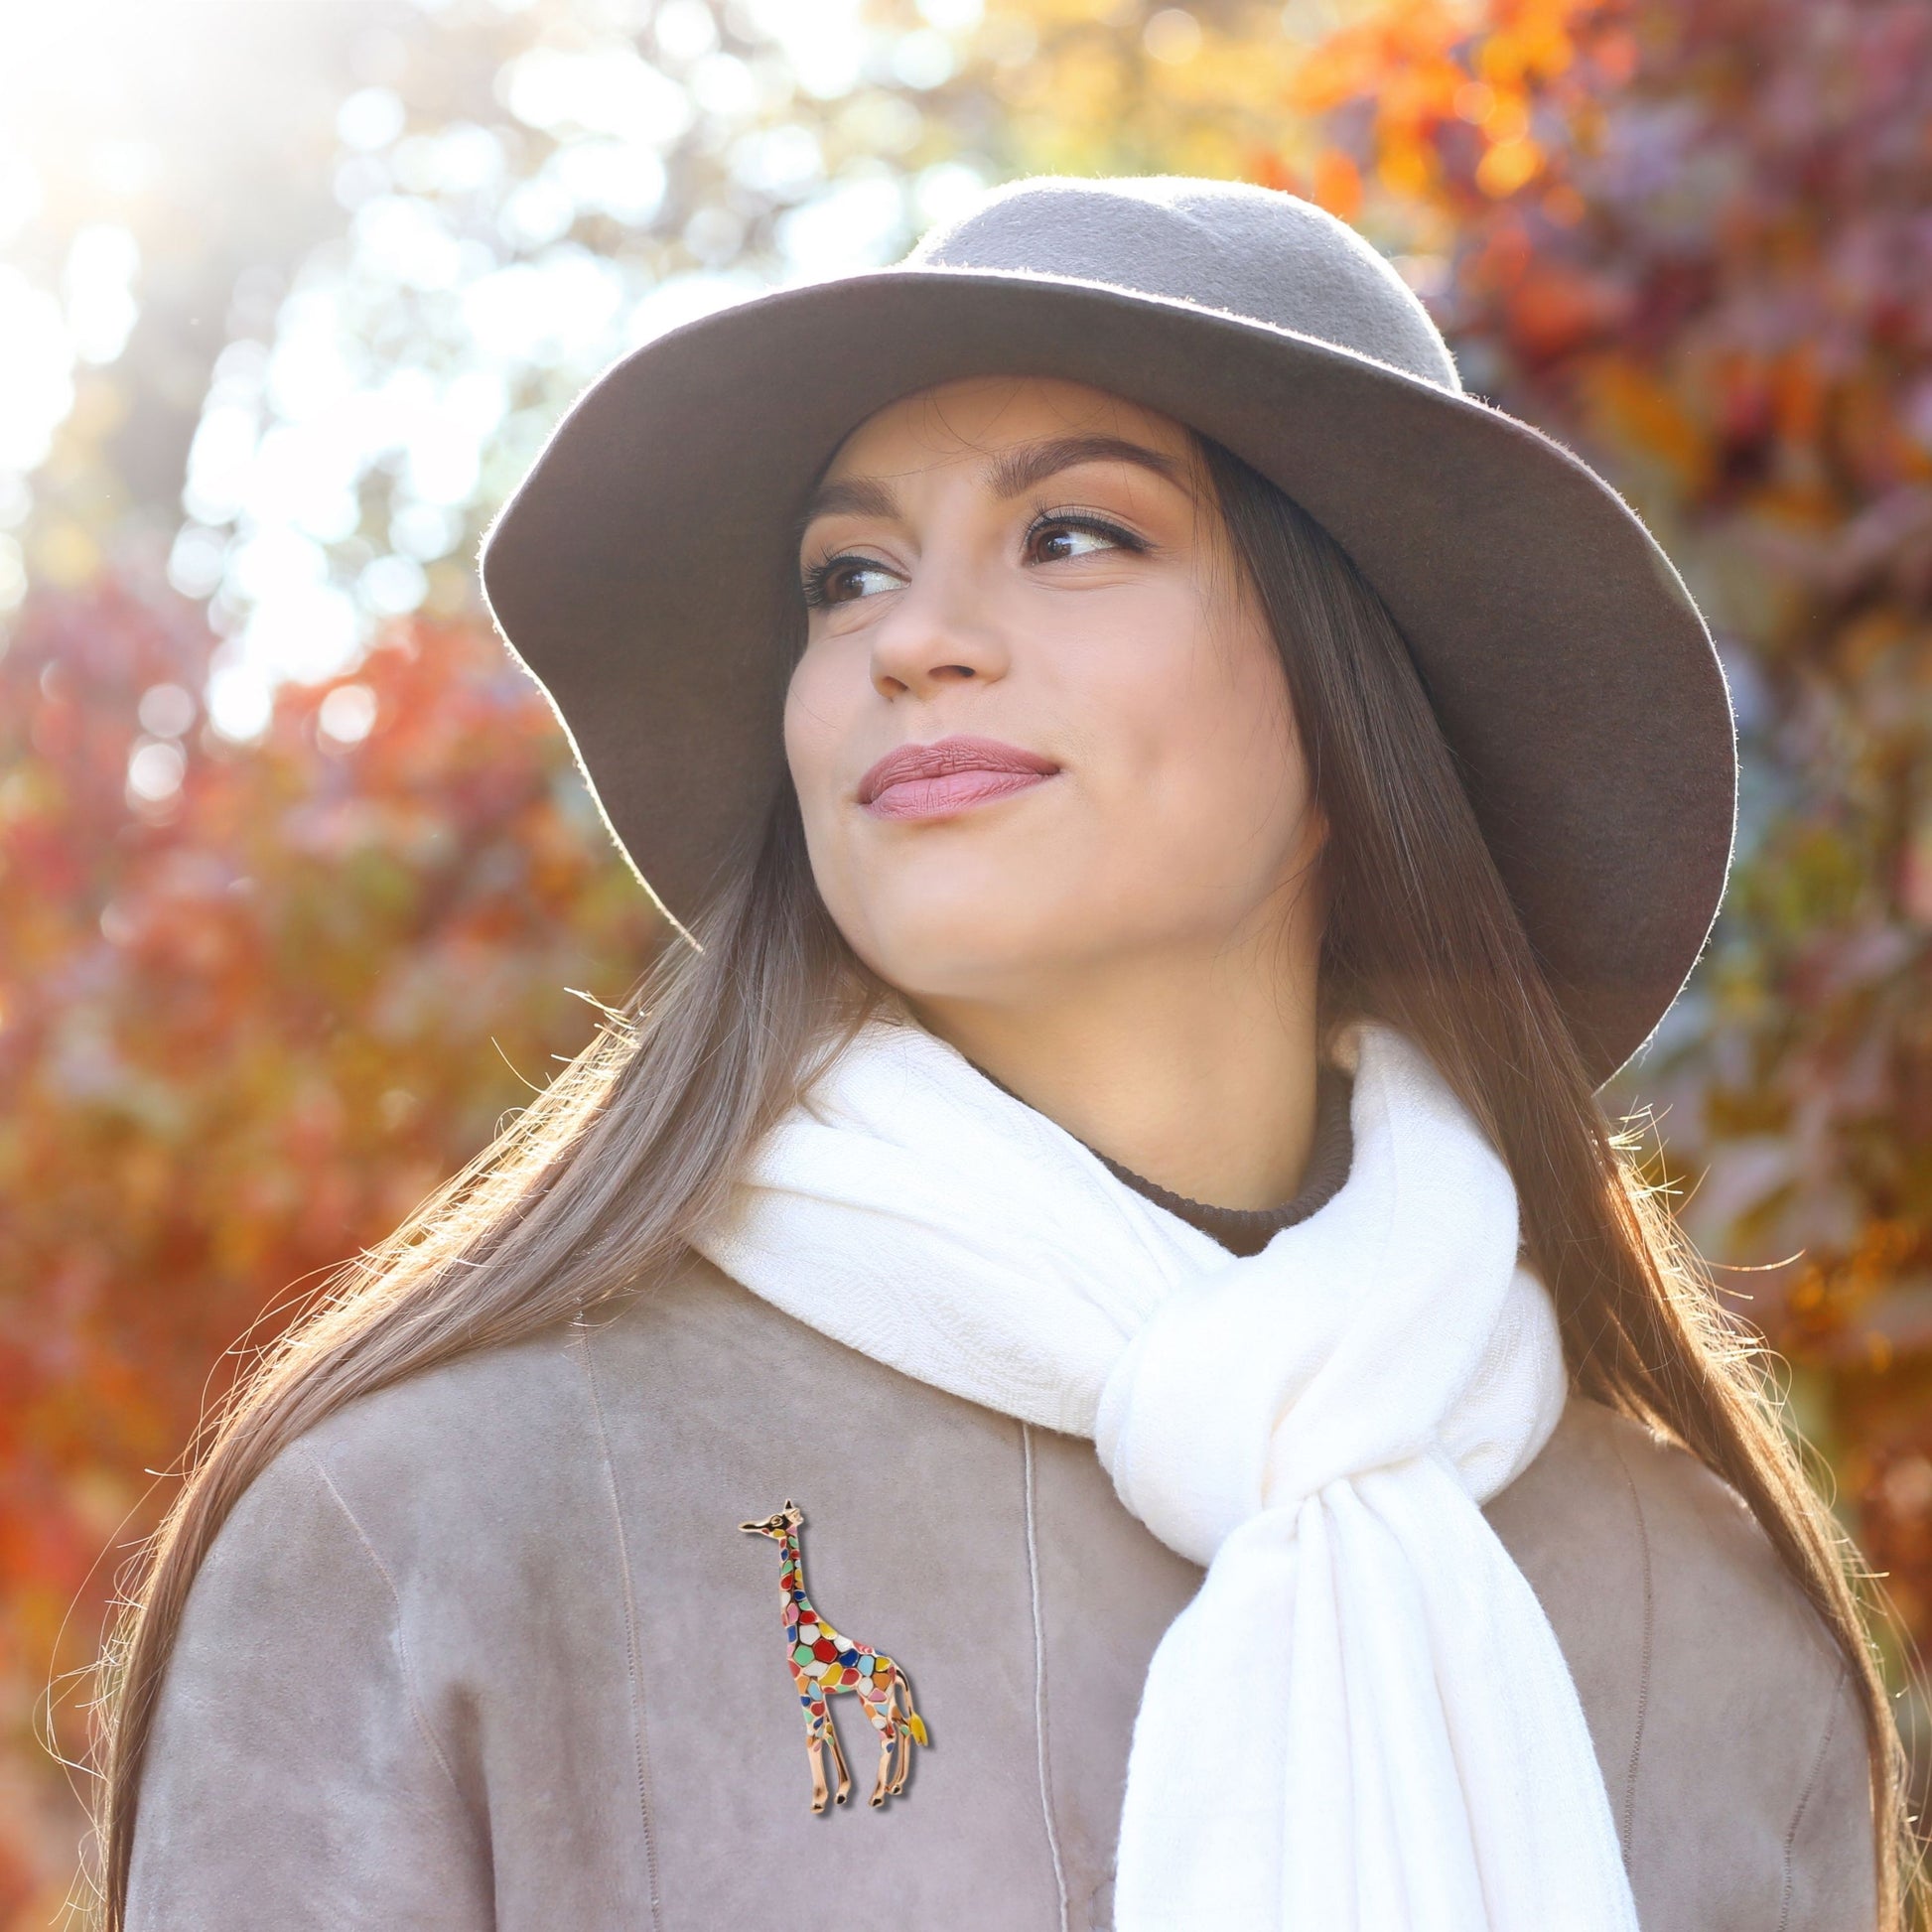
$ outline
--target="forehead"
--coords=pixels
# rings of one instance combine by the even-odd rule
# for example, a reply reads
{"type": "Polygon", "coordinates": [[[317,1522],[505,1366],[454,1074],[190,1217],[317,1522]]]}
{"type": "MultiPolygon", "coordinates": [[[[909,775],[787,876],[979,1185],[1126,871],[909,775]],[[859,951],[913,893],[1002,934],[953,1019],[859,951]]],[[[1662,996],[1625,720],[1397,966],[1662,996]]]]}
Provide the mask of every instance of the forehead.
{"type": "Polygon", "coordinates": [[[824,473],[826,480],[983,458],[1024,443],[1071,435],[1104,435],[1122,438],[1188,462],[1193,453],[1189,433],[1177,420],[1099,387],[1062,377],[997,375],[959,378],[918,390],[883,406],[848,435],[824,473]]]}

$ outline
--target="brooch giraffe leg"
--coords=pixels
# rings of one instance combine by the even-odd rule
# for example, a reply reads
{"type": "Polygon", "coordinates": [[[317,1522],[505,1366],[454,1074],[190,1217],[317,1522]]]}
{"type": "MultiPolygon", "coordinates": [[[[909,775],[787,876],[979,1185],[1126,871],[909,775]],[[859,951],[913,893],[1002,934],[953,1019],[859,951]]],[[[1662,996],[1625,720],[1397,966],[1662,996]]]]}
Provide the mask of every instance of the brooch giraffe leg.
{"type": "Polygon", "coordinates": [[[817,1815],[825,1810],[828,1794],[824,1757],[828,1744],[837,1777],[836,1804],[846,1804],[851,1788],[851,1780],[828,1705],[816,1680],[799,1673],[795,1678],[806,1720],[808,1756],[813,1780],[812,1812],[817,1815]]]}
{"type": "Polygon", "coordinates": [[[924,1725],[913,1708],[903,1673],[889,1657],[876,1656],[869,1686],[861,1690],[862,1704],[881,1739],[882,1751],[877,1780],[870,1802],[875,1808],[902,1790],[909,1767],[912,1741],[925,1742],[924,1725]]]}
{"type": "Polygon", "coordinates": [[[928,1739],[925,1725],[912,1704],[909,1686],[901,1670],[896,1674],[895,1691],[899,1710],[897,1721],[899,1748],[897,1769],[890,1787],[892,1793],[897,1794],[902,1790],[910,1765],[912,1741],[926,1746],[928,1739]]]}
{"type": "Polygon", "coordinates": [[[881,1741],[881,1759],[870,1804],[876,1808],[902,1791],[909,1768],[911,1743],[928,1744],[926,1726],[914,1708],[903,1672],[891,1658],[841,1636],[815,1609],[804,1589],[799,1535],[804,1518],[791,1501],[767,1520],[740,1524],[741,1531],[766,1536],[780,1545],[782,1608],[789,1666],[805,1719],[814,1815],[824,1813],[829,1794],[824,1755],[828,1746],[838,1781],[835,1803],[845,1804],[852,1784],[830,1710],[830,1699],[842,1691],[855,1691],[881,1741]]]}

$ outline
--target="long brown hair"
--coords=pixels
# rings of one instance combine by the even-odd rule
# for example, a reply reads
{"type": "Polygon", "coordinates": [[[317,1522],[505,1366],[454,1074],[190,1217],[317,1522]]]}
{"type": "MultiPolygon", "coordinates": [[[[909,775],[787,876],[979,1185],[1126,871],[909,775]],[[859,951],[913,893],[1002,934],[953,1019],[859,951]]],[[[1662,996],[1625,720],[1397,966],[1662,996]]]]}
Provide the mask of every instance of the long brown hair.
{"type": "MultiPolygon", "coordinates": [[[[1393,618],[1331,537],[1283,492],[1215,443],[1196,439],[1234,550],[1279,643],[1315,797],[1330,829],[1321,860],[1326,914],[1318,992],[1324,1027],[1355,1013],[1388,1020],[1424,1047],[1502,1153],[1518,1185],[1526,1251],[1557,1301],[1571,1375],[1580,1389],[1680,1442],[1740,1493],[1843,1651],[1863,1707],[1868,1743],[1881,1932],[1899,1932],[1917,1885],[1917,1853],[1903,1808],[1903,1752],[1863,1624],[1863,1573],[1784,1434],[1762,1347],[1729,1319],[1659,1195],[1642,1181],[1630,1134],[1613,1132],[1478,827],[1441,729],[1393,618]]],[[[207,1426],[182,1493],[148,1547],[139,1581],[103,1661],[109,1714],[100,1801],[101,1923],[122,1928],[139,1786],[161,1683],[195,1575],[242,1491],[290,1442],[355,1398],[469,1353],[527,1335],[661,1277],[723,1203],[749,1150],[885,994],[836,932],[813,887],[794,795],[783,786],[759,847],[693,927],[696,944],[669,948],[587,1047],[509,1127],[381,1245],[346,1266],[207,1426]]]]}

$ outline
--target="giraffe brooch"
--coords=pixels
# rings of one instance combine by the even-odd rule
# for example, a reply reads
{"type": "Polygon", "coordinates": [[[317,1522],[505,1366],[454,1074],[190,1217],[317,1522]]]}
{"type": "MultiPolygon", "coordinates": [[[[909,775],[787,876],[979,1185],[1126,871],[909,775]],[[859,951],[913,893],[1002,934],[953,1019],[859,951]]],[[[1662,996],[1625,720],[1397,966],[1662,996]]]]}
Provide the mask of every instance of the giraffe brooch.
{"type": "Polygon", "coordinates": [[[763,1520],[741,1523],[740,1531],[768,1537],[780,1546],[780,1585],[786,1659],[804,1713],[813,1790],[810,1810],[817,1815],[825,1810],[828,1794],[824,1755],[828,1745],[837,1776],[836,1804],[845,1804],[852,1785],[828,1705],[832,1696],[855,1691],[881,1741],[881,1759],[870,1803],[875,1808],[902,1790],[908,1770],[912,1743],[928,1744],[926,1727],[915,1710],[903,1671],[889,1657],[841,1635],[815,1609],[804,1587],[800,1535],[805,1518],[789,1498],[781,1510],[763,1520]]]}

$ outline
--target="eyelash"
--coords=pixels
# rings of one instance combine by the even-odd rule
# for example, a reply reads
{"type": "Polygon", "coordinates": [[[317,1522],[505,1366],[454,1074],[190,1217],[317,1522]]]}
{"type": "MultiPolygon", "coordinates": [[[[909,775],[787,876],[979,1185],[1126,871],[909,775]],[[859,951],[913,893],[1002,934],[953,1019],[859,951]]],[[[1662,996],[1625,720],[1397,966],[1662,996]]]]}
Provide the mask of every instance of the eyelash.
{"type": "MultiPolygon", "coordinates": [[[[1023,550],[1030,547],[1037,535],[1047,528],[1064,527],[1102,535],[1130,552],[1144,552],[1152,546],[1110,519],[1093,512],[1078,510],[1043,512],[1035,516],[1023,537],[1023,550]]],[[[827,584],[843,568],[856,566],[882,569],[877,560],[858,553],[844,552],[808,567],[802,574],[801,590],[807,609],[821,608],[832,602],[827,595],[827,584]]]]}

